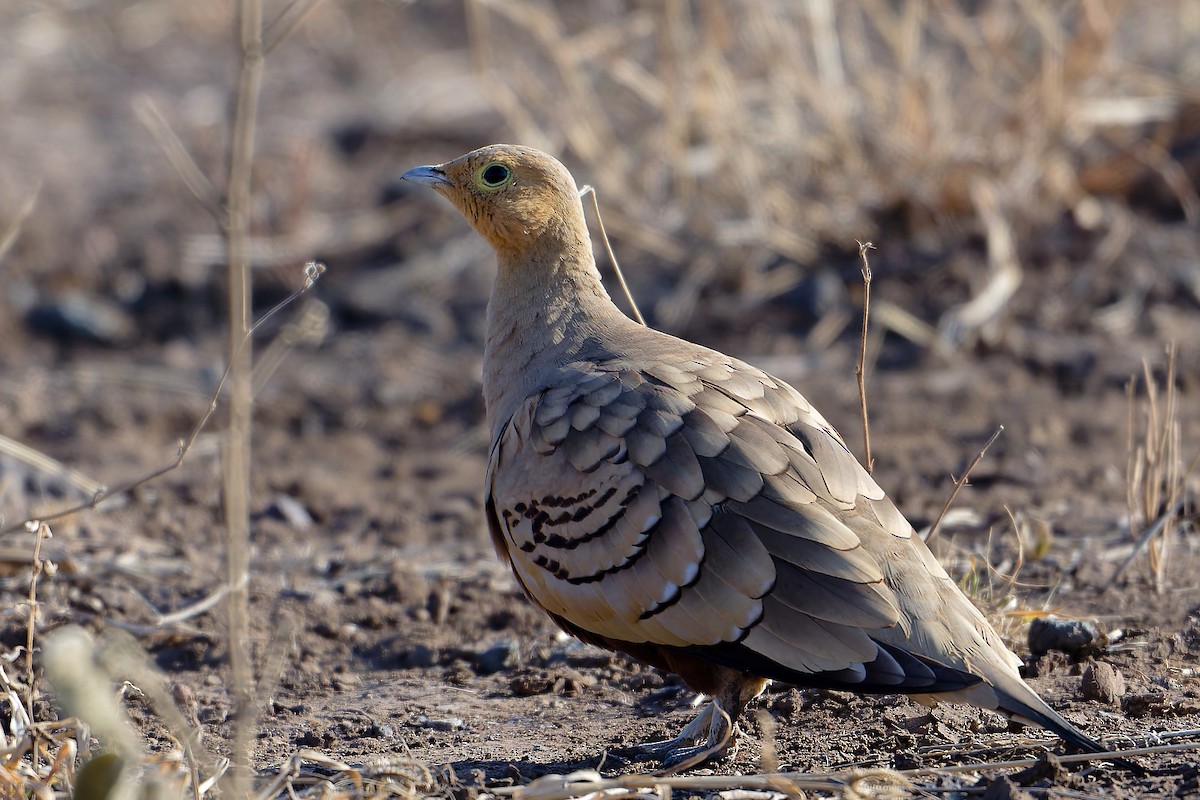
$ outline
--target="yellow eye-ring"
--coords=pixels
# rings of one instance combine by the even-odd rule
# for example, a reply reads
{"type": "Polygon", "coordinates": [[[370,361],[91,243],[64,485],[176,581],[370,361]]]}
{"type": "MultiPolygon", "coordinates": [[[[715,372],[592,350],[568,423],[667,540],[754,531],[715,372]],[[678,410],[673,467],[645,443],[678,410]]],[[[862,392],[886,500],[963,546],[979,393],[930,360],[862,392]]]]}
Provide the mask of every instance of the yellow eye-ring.
{"type": "Polygon", "coordinates": [[[484,189],[499,189],[511,181],[512,177],[511,169],[505,164],[498,162],[493,162],[481,168],[477,174],[477,181],[484,189]]]}

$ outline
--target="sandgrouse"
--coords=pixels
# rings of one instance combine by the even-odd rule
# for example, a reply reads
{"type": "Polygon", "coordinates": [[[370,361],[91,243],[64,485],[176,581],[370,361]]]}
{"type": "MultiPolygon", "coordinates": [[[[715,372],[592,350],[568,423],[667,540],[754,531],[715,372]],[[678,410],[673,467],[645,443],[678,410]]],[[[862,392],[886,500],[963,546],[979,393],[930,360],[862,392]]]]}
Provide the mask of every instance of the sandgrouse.
{"type": "Polygon", "coordinates": [[[498,271],[488,309],[483,384],[492,445],[486,479],[486,511],[494,543],[528,596],[570,634],[680,675],[693,688],[714,700],[676,739],[644,746],[644,751],[680,768],[723,752],[739,714],[770,680],[855,692],[932,696],[996,710],[1054,731],[1076,750],[1105,749],[1050,708],[1018,675],[1019,662],[828,423],[796,389],[745,362],[635,323],[616,307],[601,284],[576,183],[559,161],[532,148],[494,144],[440,165],[414,168],[402,177],[431,187],[450,200],[496,251],[498,271]]]}

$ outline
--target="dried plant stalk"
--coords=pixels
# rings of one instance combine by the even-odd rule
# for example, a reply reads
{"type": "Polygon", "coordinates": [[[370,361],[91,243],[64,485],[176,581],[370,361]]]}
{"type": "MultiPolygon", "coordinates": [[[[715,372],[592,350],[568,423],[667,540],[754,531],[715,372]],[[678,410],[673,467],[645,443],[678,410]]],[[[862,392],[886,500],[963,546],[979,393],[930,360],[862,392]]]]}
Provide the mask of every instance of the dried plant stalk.
{"type": "Polygon", "coordinates": [[[1186,500],[1186,482],[1200,459],[1200,452],[1186,467],[1183,459],[1176,378],[1177,349],[1173,343],[1167,346],[1165,383],[1161,389],[1147,361],[1143,361],[1142,383],[1145,393],[1145,402],[1139,415],[1135,383],[1132,379],[1127,386],[1128,416],[1128,453],[1126,465],[1126,495],[1130,535],[1136,539],[1133,552],[1115,571],[1108,586],[1113,585],[1139,553],[1145,552],[1147,565],[1157,592],[1165,592],[1171,542],[1186,500]],[[1139,416],[1144,418],[1139,428],[1139,416]]]}

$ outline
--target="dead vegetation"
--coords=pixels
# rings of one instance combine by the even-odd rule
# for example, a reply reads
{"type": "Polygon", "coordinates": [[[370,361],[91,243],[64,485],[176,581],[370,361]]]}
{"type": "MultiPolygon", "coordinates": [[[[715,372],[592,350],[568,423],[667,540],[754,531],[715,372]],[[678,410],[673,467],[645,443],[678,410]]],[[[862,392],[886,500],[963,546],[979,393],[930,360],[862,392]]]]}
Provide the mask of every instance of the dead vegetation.
{"type": "MultiPolygon", "coordinates": [[[[880,241],[884,275],[934,288],[905,307],[884,299],[870,309],[878,325],[946,358],[971,347],[1019,349],[1010,335],[1013,317],[1046,321],[1019,292],[1065,230],[1085,240],[1083,257],[1102,276],[1071,284],[1075,306],[1105,305],[1096,324],[1118,336],[1135,327],[1156,286],[1112,288],[1112,274],[1128,248],[1137,213],[1197,224],[1200,208],[1195,187],[1200,13],[1191,2],[997,0],[971,6],[938,0],[850,3],[753,0],[738,8],[715,2],[645,4],[467,0],[465,35],[432,12],[388,6],[398,22],[468,49],[475,73],[504,122],[487,130],[561,154],[596,184],[618,249],[637,254],[638,279],[657,326],[679,330],[695,317],[727,323],[794,292],[828,259],[843,265],[843,289],[857,278],[855,239],[880,241]]],[[[225,576],[200,600],[139,630],[141,637],[225,605],[238,715],[231,761],[209,751],[202,732],[134,642],[62,628],[44,646],[57,701],[75,717],[40,710],[38,585],[55,572],[40,548],[50,528],[12,526],[31,568],[22,607],[27,639],[0,664],[0,690],[7,694],[0,790],[47,798],[87,788],[110,797],[133,774],[157,797],[430,796],[464,791],[457,779],[404,755],[353,763],[309,749],[299,750],[278,769],[251,773],[256,719],[280,664],[254,664],[247,612],[251,584],[249,434],[252,398],[262,383],[250,371],[251,268],[316,255],[294,231],[309,222],[303,203],[327,201],[340,175],[318,173],[312,194],[289,207],[282,193],[305,185],[324,162],[269,156],[262,171],[276,182],[256,191],[251,162],[262,60],[316,3],[292,2],[267,26],[257,3],[246,0],[240,7],[241,89],[236,92],[229,174],[223,200],[188,147],[216,151],[203,124],[178,131],[147,97],[127,113],[147,125],[188,189],[229,233],[227,253],[211,254],[201,233],[182,238],[191,258],[228,268],[227,339],[234,403],[222,469],[229,560],[225,576]],[[130,693],[147,696],[172,739],[165,752],[150,752],[121,709],[130,693]]],[[[1140,408],[1130,388],[1128,514],[1131,560],[1142,556],[1159,592],[1168,588],[1173,545],[1195,525],[1189,482],[1197,465],[1185,448],[1183,386],[1195,392],[1194,376],[1178,371],[1172,349],[1161,385],[1147,366],[1140,408]]],[[[765,798],[809,792],[849,797],[934,790],[920,781],[949,778],[952,768],[924,772],[876,770],[825,775],[603,780],[598,774],[553,775],[493,793],[532,800],[586,796],[662,797],[672,789],[699,792],[753,790],[765,798]]],[[[123,272],[77,275],[59,240],[78,238],[55,230],[57,207],[39,200],[38,188],[0,184],[0,260],[40,290],[65,277],[99,294],[115,291],[123,272]]],[[[991,546],[969,552],[957,573],[992,611],[1018,623],[1035,614],[1014,601],[1020,569],[1054,546],[1023,510],[1012,513],[1018,556],[994,561],[991,546]]],[[[372,208],[345,224],[331,224],[313,246],[350,254],[384,245],[394,234],[394,219],[372,208]]],[[[23,445],[0,436],[5,458],[63,478],[85,510],[113,493],[65,463],[23,445]]],[[[369,3],[325,1],[308,23],[327,32],[370,18],[369,3]]],[[[833,343],[854,318],[839,304],[811,322],[812,342],[833,343]]],[[[868,464],[865,375],[882,345],[867,338],[865,313],[858,364],[868,464]]],[[[0,513],[10,525],[28,512],[10,483],[0,513]]],[[[175,8],[167,23],[212,28],[202,12],[175,8]]],[[[109,257],[170,264],[175,258],[114,248],[109,257]]],[[[85,256],[107,266],[105,237],[92,233],[85,256]]],[[[214,403],[179,451],[178,467],[214,411],[214,403]]],[[[269,349],[259,358],[260,376],[279,363],[269,349]]],[[[963,767],[973,773],[1012,765],[986,761],[963,767]]],[[[9,320],[10,342],[30,336],[9,320]]],[[[1149,335],[1183,323],[1156,320],[1149,335]]],[[[1181,272],[1180,286],[1200,286],[1181,272]]]]}
{"type": "Polygon", "coordinates": [[[1161,387],[1148,362],[1143,362],[1141,381],[1132,378],[1128,385],[1129,420],[1128,458],[1126,468],[1128,519],[1129,534],[1134,538],[1133,550],[1113,575],[1114,582],[1121,578],[1124,571],[1135,559],[1144,553],[1146,565],[1159,594],[1166,590],[1172,543],[1194,526],[1196,502],[1190,484],[1200,460],[1200,449],[1190,460],[1186,458],[1182,440],[1176,367],[1177,351],[1173,343],[1166,350],[1165,376],[1161,387]]]}
{"type": "MultiPolygon", "coordinates": [[[[475,68],[518,139],[573,158],[604,192],[614,234],[654,262],[702,264],[714,260],[702,282],[736,282],[744,308],[788,291],[805,276],[801,268],[829,250],[851,251],[854,239],[904,239],[934,259],[945,259],[981,234],[988,238],[988,260],[970,265],[957,307],[944,309],[940,336],[952,346],[996,335],[995,324],[1019,285],[1030,242],[1067,218],[1087,231],[1104,228],[1138,181],[1161,181],[1189,219],[1195,219],[1196,192],[1174,150],[1200,131],[1187,122],[1195,115],[1194,75],[1200,16],[1186,1],[1147,6],[1130,2],[990,2],[967,7],[951,2],[785,3],[757,0],[732,8],[716,3],[570,7],[538,2],[469,2],[475,68]]],[[[658,302],[664,310],[681,306],[669,290],[658,302]]],[[[675,328],[683,321],[668,314],[662,323],[675,328]]]]}

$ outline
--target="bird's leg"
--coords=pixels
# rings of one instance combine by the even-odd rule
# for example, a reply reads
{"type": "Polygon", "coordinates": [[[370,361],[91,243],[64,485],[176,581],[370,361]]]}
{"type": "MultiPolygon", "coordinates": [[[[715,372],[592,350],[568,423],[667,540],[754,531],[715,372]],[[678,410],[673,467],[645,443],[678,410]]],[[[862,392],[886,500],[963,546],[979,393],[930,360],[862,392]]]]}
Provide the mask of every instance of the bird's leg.
{"type": "MultiPolygon", "coordinates": [[[[666,773],[682,771],[719,756],[727,751],[737,732],[736,722],[747,704],[764,690],[769,681],[751,674],[709,664],[700,676],[704,680],[689,680],[692,685],[702,689],[707,685],[716,688],[711,702],[674,739],[643,744],[632,749],[634,755],[659,759],[666,773]]],[[[671,668],[681,672],[678,664],[670,664],[671,668]]],[[[694,671],[692,677],[698,677],[694,671]]]]}
{"type": "Polygon", "coordinates": [[[666,773],[683,771],[722,754],[728,747],[733,738],[734,726],[728,713],[722,708],[718,699],[712,699],[701,711],[674,739],[645,743],[632,748],[633,753],[639,756],[660,760],[666,773]]]}

